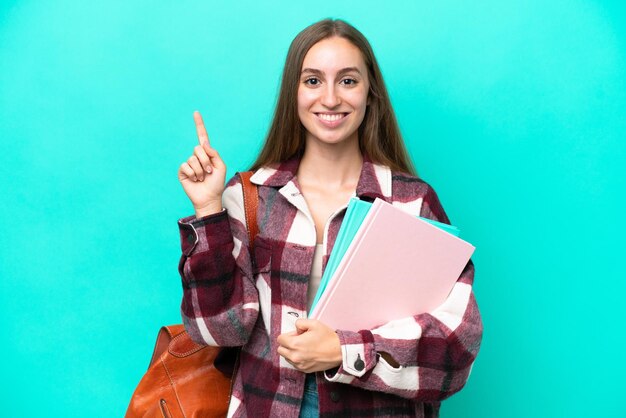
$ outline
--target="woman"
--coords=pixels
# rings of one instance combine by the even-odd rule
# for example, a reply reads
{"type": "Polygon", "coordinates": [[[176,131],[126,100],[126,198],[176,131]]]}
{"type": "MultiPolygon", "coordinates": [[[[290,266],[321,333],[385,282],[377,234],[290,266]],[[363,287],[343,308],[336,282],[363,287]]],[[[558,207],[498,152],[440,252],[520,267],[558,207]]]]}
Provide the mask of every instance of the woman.
{"type": "Polygon", "coordinates": [[[348,200],[355,195],[364,200],[383,199],[416,214],[449,223],[432,187],[416,178],[402,141],[381,74],[370,45],[360,32],[343,21],[326,19],[306,28],[293,40],[287,56],[278,103],[266,143],[252,169],[255,173],[250,181],[258,185],[259,201],[257,216],[260,231],[251,255],[246,230],[241,184],[236,176],[224,187],[226,166],[209,142],[200,114],[194,114],[200,145],[195,147],[193,155],[179,167],[179,178],[194,207],[195,215],[179,220],[183,253],[180,264],[184,291],[181,310],[185,327],[194,340],[208,345],[243,346],[228,416],[402,416],[437,417],[440,401],[464,387],[480,344],[482,325],[472,290],[474,268],[470,260],[446,302],[437,311],[397,320],[370,330],[335,330],[318,321],[306,318],[324,266],[332,249],[348,200]]]}

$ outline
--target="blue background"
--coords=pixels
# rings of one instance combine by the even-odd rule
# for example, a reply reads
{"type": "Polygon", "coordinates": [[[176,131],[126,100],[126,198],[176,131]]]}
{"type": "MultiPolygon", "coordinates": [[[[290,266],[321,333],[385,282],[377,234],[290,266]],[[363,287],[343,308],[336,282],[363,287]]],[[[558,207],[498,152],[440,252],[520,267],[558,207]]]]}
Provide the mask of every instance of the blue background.
{"type": "Polygon", "coordinates": [[[222,153],[231,174],[250,165],[267,130],[288,45],[300,29],[324,17],[346,18],[370,39],[380,63],[408,146],[421,176],[434,186],[452,220],[477,248],[475,290],[485,325],[483,345],[467,387],[442,405],[442,417],[623,417],[624,336],[624,232],[626,73],[626,6],[622,1],[414,1],[382,3],[369,1],[299,3],[295,2],[108,1],[96,4],[74,0],[4,1],[0,7],[0,238],[0,305],[3,417],[121,417],[148,363],[159,326],[178,322],[181,290],[177,268],[179,249],[176,220],[192,211],[175,174],[196,143],[192,111],[202,111],[213,145],[222,153]]]}

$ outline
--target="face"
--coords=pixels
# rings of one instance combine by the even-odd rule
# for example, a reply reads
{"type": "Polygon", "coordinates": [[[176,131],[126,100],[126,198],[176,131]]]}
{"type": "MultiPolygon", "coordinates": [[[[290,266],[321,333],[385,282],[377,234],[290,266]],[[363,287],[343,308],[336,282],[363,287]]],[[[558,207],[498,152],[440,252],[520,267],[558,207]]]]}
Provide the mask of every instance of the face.
{"type": "Polygon", "coordinates": [[[352,142],[358,142],[358,129],[364,118],[367,104],[369,85],[366,67],[360,50],[346,39],[339,37],[331,37],[323,40],[312,46],[305,56],[302,66],[298,91],[298,110],[299,118],[306,130],[306,144],[315,141],[327,144],[336,144],[352,142]]]}

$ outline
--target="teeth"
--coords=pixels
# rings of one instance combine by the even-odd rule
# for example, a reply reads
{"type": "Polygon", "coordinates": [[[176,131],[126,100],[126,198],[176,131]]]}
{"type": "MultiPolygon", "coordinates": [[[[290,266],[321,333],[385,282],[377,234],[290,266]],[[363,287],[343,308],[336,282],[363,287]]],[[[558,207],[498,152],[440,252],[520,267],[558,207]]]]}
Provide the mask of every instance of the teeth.
{"type": "Polygon", "coordinates": [[[324,120],[329,121],[335,121],[340,119],[344,117],[344,115],[342,114],[323,114],[321,113],[317,116],[324,120]]]}

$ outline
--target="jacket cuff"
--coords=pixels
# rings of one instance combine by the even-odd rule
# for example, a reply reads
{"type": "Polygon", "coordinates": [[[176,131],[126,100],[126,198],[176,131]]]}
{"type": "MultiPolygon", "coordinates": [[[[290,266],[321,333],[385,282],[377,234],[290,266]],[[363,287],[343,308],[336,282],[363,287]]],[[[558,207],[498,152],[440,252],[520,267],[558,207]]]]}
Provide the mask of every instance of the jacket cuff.
{"type": "Polygon", "coordinates": [[[336,369],[331,369],[324,372],[325,379],[331,382],[349,383],[356,377],[361,377],[376,366],[377,360],[373,335],[369,330],[362,330],[358,332],[336,330],[340,340],[342,355],[342,364],[336,369]]]}
{"type": "Polygon", "coordinates": [[[194,215],[179,219],[178,221],[181,244],[181,248],[184,255],[188,257],[200,251],[205,251],[210,247],[222,244],[227,243],[232,239],[228,217],[227,210],[225,208],[220,212],[197,219],[194,215]]]}

